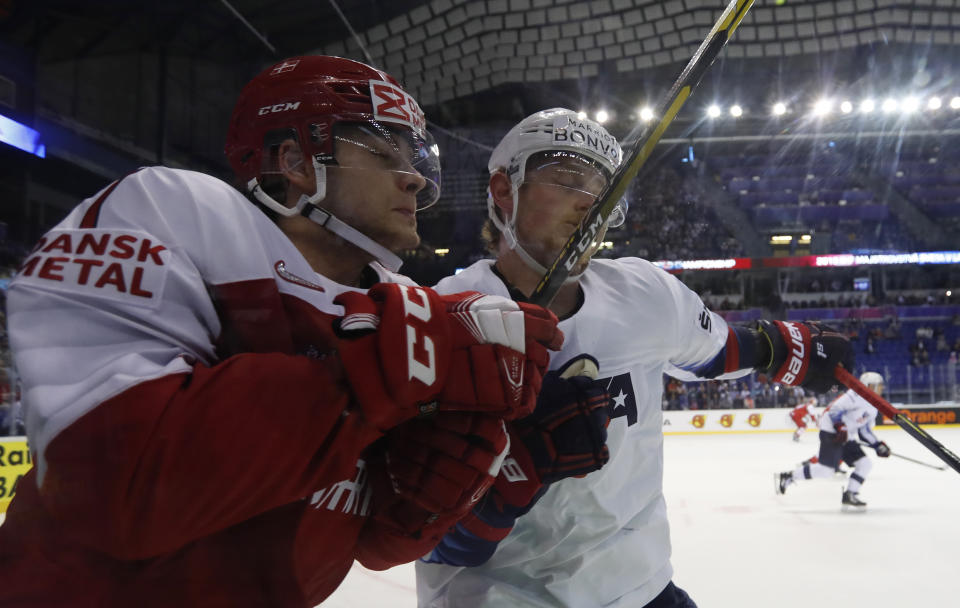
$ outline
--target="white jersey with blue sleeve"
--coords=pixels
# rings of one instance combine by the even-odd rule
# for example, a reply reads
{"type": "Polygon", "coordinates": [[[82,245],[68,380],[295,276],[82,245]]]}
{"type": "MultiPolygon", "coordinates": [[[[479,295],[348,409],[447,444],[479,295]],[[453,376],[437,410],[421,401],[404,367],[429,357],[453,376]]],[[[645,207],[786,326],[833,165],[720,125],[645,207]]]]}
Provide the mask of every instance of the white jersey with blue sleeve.
{"type": "MultiPolygon", "coordinates": [[[[659,594],[672,578],[671,551],[666,505],[662,491],[663,449],[661,404],[664,372],[692,378],[717,362],[732,334],[723,318],[708,310],[699,297],[674,277],[646,261],[635,258],[593,260],[580,281],[584,297],[581,308],[559,324],[566,337],[561,352],[551,354],[551,370],[583,352],[595,356],[611,397],[608,443],[610,459],[607,465],[583,478],[566,479],[551,485],[530,511],[517,520],[514,527],[485,564],[467,568],[423,561],[416,563],[419,606],[424,607],[450,607],[643,606],[659,594]]],[[[510,290],[493,270],[493,260],[483,260],[440,282],[435,288],[442,293],[474,290],[510,298],[510,290]]]]}
{"type": "Polygon", "coordinates": [[[820,430],[836,434],[836,425],[842,423],[846,426],[849,441],[856,441],[858,436],[873,447],[879,442],[873,431],[878,412],[876,408],[852,389],[850,389],[840,396],[829,405],[820,419],[819,426],[820,430]]]}

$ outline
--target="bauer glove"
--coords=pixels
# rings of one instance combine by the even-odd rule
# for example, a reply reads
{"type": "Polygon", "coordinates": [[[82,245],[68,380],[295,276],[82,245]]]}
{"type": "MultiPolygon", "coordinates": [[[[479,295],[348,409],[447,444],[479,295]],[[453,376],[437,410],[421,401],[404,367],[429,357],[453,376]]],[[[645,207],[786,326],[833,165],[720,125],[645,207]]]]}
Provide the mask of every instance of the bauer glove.
{"type": "Polygon", "coordinates": [[[757,322],[757,330],[769,347],[771,353],[769,363],[759,370],[771,376],[773,380],[791,386],[801,386],[817,393],[825,392],[838,383],[834,378],[834,368],[839,364],[848,371],[853,370],[854,354],[848,339],[828,326],[812,322],[788,322],[761,320],[757,322]]]}

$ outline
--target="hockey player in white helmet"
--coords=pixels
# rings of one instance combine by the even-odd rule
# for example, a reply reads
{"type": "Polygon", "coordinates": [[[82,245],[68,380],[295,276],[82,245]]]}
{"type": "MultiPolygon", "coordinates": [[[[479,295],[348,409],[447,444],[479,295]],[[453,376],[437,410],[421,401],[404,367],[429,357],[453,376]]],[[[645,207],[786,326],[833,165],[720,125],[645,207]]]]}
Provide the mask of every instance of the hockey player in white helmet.
{"type": "MultiPolygon", "coordinates": [[[[596,433],[559,434],[541,431],[532,442],[528,420],[538,418],[539,405],[533,416],[510,423],[512,443],[526,447],[523,459],[509,455],[489,494],[416,566],[418,599],[420,607],[654,606],[676,608],[695,606],[687,594],[673,584],[666,503],[663,495],[662,376],[665,371],[684,380],[737,377],[761,368],[778,381],[823,392],[833,384],[832,370],[839,362],[850,370],[853,354],[846,339],[817,325],[764,321],[752,327],[730,327],[676,278],[639,258],[593,259],[586,255],[550,305],[566,335],[563,350],[552,355],[550,367],[555,370],[580,353],[592,354],[599,364],[599,382],[609,392],[608,462],[604,465],[596,433]],[[556,454],[578,456],[565,477],[554,475],[556,454]],[[816,361],[805,356],[819,347],[826,356],[816,361]],[[787,344],[800,344],[800,355],[787,344]]],[[[446,294],[471,289],[525,301],[616,169],[622,156],[617,142],[602,126],[567,109],[556,108],[532,114],[509,131],[493,151],[489,165],[489,219],[483,233],[496,260],[483,260],[440,282],[435,289],[446,294]]]]}
{"type": "Polygon", "coordinates": [[[471,293],[444,297],[396,273],[397,253],[418,243],[416,210],[438,199],[439,167],[418,103],[386,72],[340,57],[302,56],[272,64],[244,87],[228,126],[227,156],[242,184],[269,212],[270,218],[232,186],[202,173],[161,167],[141,168],[82,202],[41,240],[10,285],[7,302],[10,342],[22,383],[28,437],[37,465],[20,480],[0,532],[0,604],[23,606],[206,606],[307,608],[319,604],[342,580],[356,557],[382,565],[414,560],[431,547],[418,547],[465,513],[493,480],[509,440],[501,420],[532,412],[550,348],[560,345],[555,318],[543,309],[471,293]],[[466,444],[456,457],[411,464],[409,450],[441,452],[416,422],[422,412],[445,424],[443,441],[466,444]],[[432,473],[434,462],[443,462],[446,479],[432,473]],[[414,467],[416,484],[402,475],[414,467]]]}
{"type": "MultiPolygon", "coordinates": [[[[850,388],[830,404],[820,417],[819,424],[820,449],[816,462],[806,461],[794,470],[778,473],[775,477],[775,488],[779,494],[784,494],[789,486],[800,479],[831,478],[842,461],[853,468],[841,498],[841,503],[844,507],[863,508],[867,505],[859,496],[859,492],[874,464],[861,448],[861,441],[870,445],[881,458],[889,457],[891,452],[887,444],[876,437],[874,427],[878,412],[876,408],[850,388]]],[[[878,394],[882,395],[885,381],[880,373],[869,371],[860,375],[860,381],[878,394]]]]}

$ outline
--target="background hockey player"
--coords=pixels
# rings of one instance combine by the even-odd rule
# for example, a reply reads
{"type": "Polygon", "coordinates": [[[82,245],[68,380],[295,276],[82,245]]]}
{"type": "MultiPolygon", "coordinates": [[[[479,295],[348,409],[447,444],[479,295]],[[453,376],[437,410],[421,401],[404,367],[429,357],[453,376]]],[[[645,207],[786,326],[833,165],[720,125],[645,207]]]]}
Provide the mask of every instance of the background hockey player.
{"type": "Polygon", "coordinates": [[[789,415],[790,418],[797,427],[793,433],[793,441],[798,442],[803,433],[807,428],[808,424],[813,425],[817,423],[817,415],[813,409],[817,404],[817,400],[815,396],[806,399],[792,409],[789,415]]]}
{"type": "MultiPolygon", "coordinates": [[[[419,106],[389,75],[352,60],[326,57],[295,57],[270,67],[245,86],[230,122],[226,150],[232,167],[265,213],[232,187],[207,175],[159,167],[144,168],[119,180],[81,204],[40,241],[14,280],[7,299],[11,344],[23,384],[28,434],[37,465],[21,482],[0,532],[0,604],[21,606],[122,607],[167,606],[314,606],[335,588],[348,570],[365,526],[390,522],[368,516],[378,504],[429,506],[440,519],[463,514],[492,481],[508,442],[502,419],[531,412],[550,348],[560,344],[555,318],[541,309],[476,294],[441,297],[397,274],[398,251],[418,245],[416,210],[438,200],[439,164],[419,106]],[[465,449],[455,477],[379,494],[368,478],[395,479],[407,473],[403,457],[378,472],[373,464],[389,462],[390,441],[375,442],[386,433],[417,433],[403,424],[433,410],[465,449]]],[[[403,552],[376,546],[363,548],[370,555],[403,560],[403,552]]]]}
{"type": "MultiPolygon", "coordinates": [[[[665,371],[685,379],[733,377],[761,368],[776,380],[825,392],[832,384],[832,368],[841,361],[849,370],[853,356],[846,339],[815,324],[791,324],[768,320],[751,327],[730,327],[677,279],[640,258],[590,260],[590,250],[551,303],[566,337],[562,351],[552,356],[551,368],[582,352],[597,358],[602,381],[610,395],[609,463],[582,478],[538,479],[535,463],[521,476],[500,474],[491,492],[429,555],[416,564],[419,605],[467,608],[478,606],[542,607],[547,606],[694,606],[693,601],[673,583],[666,504],[663,495],[662,376],[665,371]],[[809,358],[820,347],[823,357],[809,358]]],[[[489,219],[484,233],[496,260],[482,260],[436,285],[445,294],[470,289],[523,301],[531,292],[622,159],[619,144],[603,127],[564,108],[536,112],[511,129],[495,148],[489,161],[489,219]]],[[[622,204],[609,224],[622,223],[626,209],[622,204]]]]}
{"type": "MultiPolygon", "coordinates": [[[[875,449],[877,455],[882,458],[889,457],[891,452],[886,443],[878,439],[873,431],[878,412],[874,406],[850,389],[832,402],[820,417],[819,426],[820,447],[817,462],[807,461],[792,471],[779,473],[776,478],[776,489],[782,495],[792,483],[802,479],[825,478],[832,477],[842,460],[853,468],[841,498],[841,504],[855,507],[865,507],[866,503],[860,499],[858,493],[873,466],[871,459],[863,452],[860,442],[865,442],[875,449]]],[[[864,372],[859,381],[881,396],[884,388],[883,378],[878,372],[864,372]]]]}

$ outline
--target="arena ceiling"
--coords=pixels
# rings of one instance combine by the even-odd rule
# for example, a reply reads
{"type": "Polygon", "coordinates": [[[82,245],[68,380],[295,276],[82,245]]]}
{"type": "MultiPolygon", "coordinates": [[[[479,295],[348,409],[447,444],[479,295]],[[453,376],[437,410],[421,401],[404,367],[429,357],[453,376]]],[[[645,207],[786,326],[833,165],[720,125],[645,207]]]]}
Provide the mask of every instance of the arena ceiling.
{"type": "MultiPolygon", "coordinates": [[[[371,62],[393,74],[417,97],[435,124],[448,126],[514,121],[535,110],[558,105],[591,110],[605,104],[620,129],[635,121],[638,108],[654,102],[670,85],[723,8],[724,0],[169,0],[162,2],[113,0],[0,0],[0,49],[17,49],[26,77],[21,95],[40,116],[137,146],[160,159],[179,158],[221,163],[220,149],[226,119],[240,86],[262,67],[287,56],[312,52],[336,54],[371,62]]],[[[960,65],[960,4],[953,0],[820,0],[759,0],[704,83],[679,123],[692,123],[704,102],[717,98],[738,99],[757,113],[774,99],[801,99],[827,91],[860,92],[910,86],[944,92],[957,88],[956,65],[960,65]]]]}

